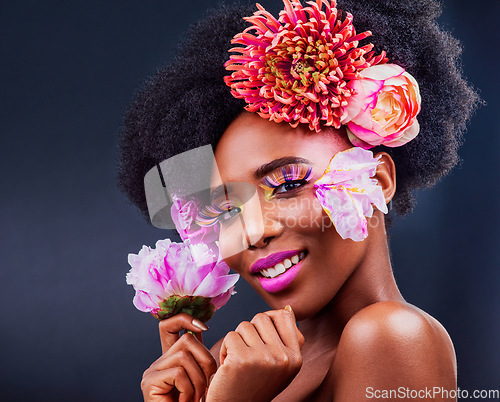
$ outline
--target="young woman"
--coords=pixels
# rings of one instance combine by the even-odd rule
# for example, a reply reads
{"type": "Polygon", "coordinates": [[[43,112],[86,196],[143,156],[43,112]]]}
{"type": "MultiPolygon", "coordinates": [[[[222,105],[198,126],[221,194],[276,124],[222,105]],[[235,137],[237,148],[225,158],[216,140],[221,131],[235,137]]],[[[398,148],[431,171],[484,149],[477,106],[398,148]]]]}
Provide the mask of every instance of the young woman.
{"type": "Polygon", "coordinates": [[[403,398],[412,390],[423,400],[431,389],[434,400],[451,400],[456,384],[456,366],[453,346],[444,328],[431,316],[404,301],[392,276],[386,229],[391,213],[407,214],[412,208],[411,189],[432,185],[457,163],[457,147],[466,123],[478,100],[474,92],[461,77],[456,63],[461,48],[451,36],[439,29],[435,21],[440,9],[435,1],[315,1],[307,5],[287,0],[279,21],[261,9],[251,17],[256,8],[221,8],[192,29],[174,61],[152,78],[133,103],[126,118],[121,145],[120,186],[144,213],[148,214],[143,177],[153,166],[173,156],[211,143],[219,173],[212,186],[222,185],[222,196],[213,195],[206,214],[201,214],[198,224],[220,224],[219,247],[225,262],[248,282],[271,308],[231,331],[209,351],[198,336],[178,333],[185,329],[201,334],[207,327],[184,313],[159,323],[163,355],[145,371],[141,387],[147,401],[192,400],[236,401],[305,400],[357,401],[379,397],[403,398]],[[253,204],[227,190],[230,183],[244,183],[254,190],[253,204]],[[334,181],[339,172],[350,180],[334,181]]]}

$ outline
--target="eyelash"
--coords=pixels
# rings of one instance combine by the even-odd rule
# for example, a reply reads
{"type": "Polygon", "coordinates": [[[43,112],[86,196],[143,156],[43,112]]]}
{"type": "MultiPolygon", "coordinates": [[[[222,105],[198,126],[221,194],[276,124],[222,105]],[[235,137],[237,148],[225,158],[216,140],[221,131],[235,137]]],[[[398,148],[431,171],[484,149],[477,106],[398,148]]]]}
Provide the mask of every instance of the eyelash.
{"type": "Polygon", "coordinates": [[[201,226],[205,227],[214,225],[219,222],[223,223],[228,221],[234,216],[231,216],[225,219],[221,219],[222,216],[228,212],[235,211],[239,214],[242,209],[241,205],[234,205],[226,199],[223,203],[211,204],[204,207],[199,211],[196,219],[196,223],[201,226]]]}
{"type": "MultiPolygon", "coordinates": [[[[277,193],[276,190],[282,185],[290,183],[298,183],[302,185],[306,183],[310,180],[312,173],[312,168],[303,165],[291,164],[283,167],[277,171],[265,177],[259,186],[264,189],[265,197],[269,200],[274,196],[281,193],[277,193]]],[[[293,190],[285,191],[282,193],[288,192],[293,190]]]]}

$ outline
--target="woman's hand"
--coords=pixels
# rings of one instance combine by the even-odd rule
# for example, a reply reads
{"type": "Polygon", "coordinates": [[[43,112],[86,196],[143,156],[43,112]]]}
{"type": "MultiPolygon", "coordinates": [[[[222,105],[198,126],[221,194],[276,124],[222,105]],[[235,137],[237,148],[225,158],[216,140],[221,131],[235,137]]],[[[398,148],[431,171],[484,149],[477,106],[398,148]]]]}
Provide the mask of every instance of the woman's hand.
{"type": "Polygon", "coordinates": [[[160,322],[159,327],[163,355],[157,360],[144,372],[141,386],[145,402],[165,402],[176,401],[187,402],[192,400],[199,401],[205,394],[210,376],[215,373],[217,366],[214,358],[202,342],[201,333],[208,328],[200,321],[187,314],[183,313],[160,322]],[[196,332],[196,337],[188,333],[180,336],[179,332],[184,329],[196,332]]]}
{"type": "Polygon", "coordinates": [[[240,401],[244,400],[259,401],[269,401],[281,392],[294,378],[300,370],[302,363],[301,348],[304,342],[304,337],[297,328],[295,318],[291,309],[287,305],[288,309],[276,310],[258,314],[249,322],[243,322],[233,331],[227,334],[223,341],[220,351],[220,366],[210,383],[207,396],[207,401],[240,401]]]}

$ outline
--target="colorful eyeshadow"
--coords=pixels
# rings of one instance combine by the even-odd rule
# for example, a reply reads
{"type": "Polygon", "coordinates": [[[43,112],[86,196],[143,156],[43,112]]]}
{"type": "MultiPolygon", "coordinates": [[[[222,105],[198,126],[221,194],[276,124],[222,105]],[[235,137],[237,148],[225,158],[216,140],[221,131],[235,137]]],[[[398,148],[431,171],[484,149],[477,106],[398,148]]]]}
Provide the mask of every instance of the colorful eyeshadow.
{"type": "Polygon", "coordinates": [[[211,226],[217,223],[220,219],[221,215],[236,208],[241,209],[241,205],[237,205],[227,200],[222,201],[224,202],[211,204],[204,207],[200,210],[196,218],[196,223],[201,226],[211,226]]]}
{"type": "Polygon", "coordinates": [[[276,189],[280,186],[287,183],[304,181],[307,182],[312,174],[312,168],[304,165],[296,164],[289,164],[264,177],[259,186],[264,189],[266,200],[272,198],[276,189]]]}

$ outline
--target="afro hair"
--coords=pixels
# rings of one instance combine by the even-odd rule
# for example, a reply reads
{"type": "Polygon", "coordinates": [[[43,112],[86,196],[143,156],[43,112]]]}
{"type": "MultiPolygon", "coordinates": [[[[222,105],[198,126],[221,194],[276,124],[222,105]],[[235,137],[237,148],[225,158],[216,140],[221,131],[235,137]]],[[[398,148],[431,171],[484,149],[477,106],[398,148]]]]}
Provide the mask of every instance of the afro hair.
{"type": "MultiPolygon", "coordinates": [[[[242,17],[252,15],[256,6],[221,6],[189,30],[174,59],[148,80],[132,102],[125,117],[119,145],[118,186],[149,220],[144,188],[144,176],[153,167],[167,158],[191,149],[209,144],[214,148],[227,127],[243,110],[246,103],[233,97],[222,78],[229,73],[224,68],[233,36],[248,26],[242,17]]],[[[358,32],[369,30],[374,34],[369,39],[378,53],[385,50],[390,61],[403,67],[413,75],[419,84],[423,105],[419,114],[420,134],[413,140],[399,148],[377,147],[373,151],[387,151],[395,161],[397,174],[397,191],[393,199],[393,210],[402,215],[409,213],[414,205],[412,190],[433,185],[459,162],[458,151],[467,122],[480,101],[478,95],[462,76],[460,66],[461,45],[458,41],[439,27],[436,21],[441,12],[439,2],[432,0],[338,0],[338,9],[354,15],[354,25],[358,32]]]]}

